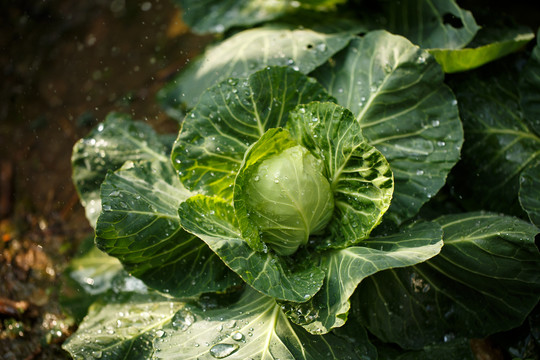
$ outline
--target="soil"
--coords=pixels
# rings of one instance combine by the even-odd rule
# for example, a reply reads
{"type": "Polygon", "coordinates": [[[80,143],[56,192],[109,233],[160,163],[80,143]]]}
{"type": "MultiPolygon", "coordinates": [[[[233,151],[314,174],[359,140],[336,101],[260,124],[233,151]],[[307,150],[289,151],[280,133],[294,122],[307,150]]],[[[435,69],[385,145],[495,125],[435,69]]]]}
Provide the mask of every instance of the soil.
{"type": "Polygon", "coordinates": [[[0,359],[62,359],[70,356],[61,349],[61,344],[75,329],[75,325],[59,306],[63,270],[83,239],[92,234],[71,179],[70,157],[72,146],[111,110],[130,113],[133,118],[147,121],[159,131],[177,131],[177,124],[166,117],[155,100],[155,92],[206,45],[209,39],[192,35],[182,22],[179,11],[170,0],[139,1],[109,0],[87,1],[52,0],[39,1],[21,0],[3,6],[0,18],[0,142],[0,359]]]}

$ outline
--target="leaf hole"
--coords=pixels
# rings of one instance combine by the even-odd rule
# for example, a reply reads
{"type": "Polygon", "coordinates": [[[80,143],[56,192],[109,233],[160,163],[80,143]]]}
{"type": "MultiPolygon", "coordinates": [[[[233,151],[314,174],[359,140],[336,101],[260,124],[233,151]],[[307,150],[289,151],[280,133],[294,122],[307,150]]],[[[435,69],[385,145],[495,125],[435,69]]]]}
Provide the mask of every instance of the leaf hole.
{"type": "Polygon", "coordinates": [[[464,27],[462,20],[458,17],[450,13],[447,13],[443,15],[443,22],[445,25],[449,25],[453,27],[454,28],[459,29],[464,27]]]}

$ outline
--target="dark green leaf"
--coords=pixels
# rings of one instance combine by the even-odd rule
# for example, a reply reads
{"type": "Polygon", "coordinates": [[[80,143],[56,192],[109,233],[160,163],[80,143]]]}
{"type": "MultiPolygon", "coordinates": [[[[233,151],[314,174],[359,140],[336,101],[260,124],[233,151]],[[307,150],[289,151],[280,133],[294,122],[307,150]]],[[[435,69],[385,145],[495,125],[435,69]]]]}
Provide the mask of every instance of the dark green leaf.
{"type": "Polygon", "coordinates": [[[90,223],[94,228],[101,209],[100,192],[100,186],[108,171],[120,168],[128,160],[154,160],[167,161],[168,148],[150,126],[141,122],[134,122],[127,115],[112,113],[107,116],[106,120],[91,131],[89,135],[77,142],[74,146],[72,156],[73,180],[90,223]]]}
{"type": "Polygon", "coordinates": [[[247,79],[229,79],[207,90],[203,95],[199,104],[187,117],[172,152],[173,164],[178,171],[183,184],[190,189],[205,191],[212,195],[224,197],[228,199],[232,198],[233,182],[248,147],[256,141],[269,129],[283,126],[287,120],[289,111],[299,104],[315,100],[331,100],[320,84],[301,73],[285,67],[270,67],[253,74],[247,79]]]}
{"type": "Polygon", "coordinates": [[[414,43],[424,48],[460,49],[471,41],[480,28],[476,23],[471,13],[459,7],[454,0],[403,0],[398,2],[389,0],[381,1],[383,14],[386,18],[385,29],[404,36],[414,43]]]}
{"type": "Polygon", "coordinates": [[[243,31],[208,49],[201,57],[191,63],[189,67],[159,92],[158,97],[166,107],[176,109],[182,104],[186,104],[190,109],[196,105],[201,94],[208,88],[230,77],[239,78],[244,78],[268,66],[288,66],[305,74],[309,73],[326,61],[338,51],[345,47],[352,38],[354,33],[361,30],[354,28],[347,28],[343,29],[331,27],[317,31],[309,29],[299,29],[295,26],[277,25],[272,25],[243,31]]]}
{"type": "Polygon", "coordinates": [[[445,245],[439,255],[421,264],[406,268],[383,271],[364,280],[357,289],[354,313],[368,329],[383,341],[396,343],[405,348],[420,349],[430,344],[460,337],[485,337],[490,334],[515,327],[523,322],[540,298],[540,254],[534,242],[538,229],[530,224],[515,218],[483,213],[468,213],[443,217],[438,220],[443,229],[445,245]]]}
{"type": "Polygon", "coordinates": [[[529,128],[530,124],[523,118],[519,103],[518,79],[520,72],[515,58],[509,58],[508,61],[501,61],[482,68],[472,73],[453,77],[450,83],[457,96],[466,138],[463,154],[452,181],[457,193],[471,209],[497,211],[521,216],[523,212],[518,201],[519,179],[520,173],[526,168],[537,161],[540,156],[540,137],[529,128]]]}
{"type": "Polygon", "coordinates": [[[434,359],[441,360],[477,360],[471,349],[470,342],[467,338],[452,339],[448,338],[446,341],[424,347],[422,350],[412,351],[407,351],[390,349],[386,349],[379,346],[377,348],[379,352],[379,360],[430,360],[434,359]]]}
{"type": "Polygon", "coordinates": [[[204,240],[213,251],[233,270],[247,283],[262,293],[280,299],[301,302],[309,300],[322,286],[324,274],[319,268],[305,268],[300,265],[287,261],[286,257],[279,256],[271,251],[261,252],[254,251],[242,237],[232,206],[220,198],[196,195],[180,205],[179,212],[182,226],[188,231],[204,240]]]}
{"type": "Polygon", "coordinates": [[[155,162],[127,163],[122,169],[114,173],[109,173],[101,188],[103,210],[96,225],[96,243],[105,252],[120,259],[127,271],[141,279],[149,286],[176,296],[191,296],[212,291],[222,291],[237,282],[237,277],[225,267],[219,258],[199,239],[185,232],[180,226],[177,211],[179,204],[193,194],[183,188],[169,162],[155,162]]]}
{"type": "Polygon", "coordinates": [[[360,125],[350,111],[334,103],[312,103],[305,106],[301,106],[292,113],[289,124],[293,137],[316,156],[323,161],[334,196],[335,204],[334,214],[329,225],[330,234],[319,247],[321,248],[330,247],[338,248],[350,246],[368,237],[371,231],[379,222],[390,205],[393,191],[393,176],[387,161],[381,153],[367,143],[363,137],[360,125]]]}
{"type": "Polygon", "coordinates": [[[449,171],[458,160],[463,139],[463,135],[455,99],[451,91],[443,83],[443,73],[434,58],[405,39],[382,31],[375,31],[355,40],[331,62],[316,71],[315,75],[338,100],[339,104],[349,109],[356,115],[365,138],[383,154],[390,164],[395,180],[394,198],[387,215],[396,222],[400,223],[416,214],[422,205],[432,197],[444,184],[449,171]]]}
{"type": "Polygon", "coordinates": [[[386,269],[411,266],[431,258],[439,253],[442,246],[442,231],[439,225],[434,223],[421,223],[408,228],[402,229],[399,234],[381,237],[371,238],[362,242],[363,246],[349,247],[345,249],[328,251],[324,253],[318,266],[325,270],[326,276],[324,285],[314,298],[305,304],[288,303],[289,314],[292,319],[302,325],[310,332],[316,334],[325,333],[336,327],[340,327],[345,323],[350,306],[349,299],[358,285],[366,278],[373,274],[386,269]]]}
{"type": "Polygon", "coordinates": [[[537,161],[536,163],[528,167],[521,173],[520,178],[519,200],[523,208],[527,213],[532,223],[539,227],[540,227],[540,161],[537,161]]]}
{"type": "Polygon", "coordinates": [[[540,135],[540,29],[537,36],[537,43],[533,50],[530,58],[521,75],[519,91],[520,93],[520,104],[522,108],[524,117],[533,131],[538,135],[540,135]]]}
{"type": "Polygon", "coordinates": [[[234,26],[248,26],[276,19],[286,14],[294,13],[303,8],[312,9],[320,11],[327,11],[333,9],[336,4],[345,2],[345,0],[288,0],[280,1],[240,0],[175,0],[185,9],[183,18],[186,23],[191,26],[192,30],[197,33],[220,33],[225,31],[234,26]]]}

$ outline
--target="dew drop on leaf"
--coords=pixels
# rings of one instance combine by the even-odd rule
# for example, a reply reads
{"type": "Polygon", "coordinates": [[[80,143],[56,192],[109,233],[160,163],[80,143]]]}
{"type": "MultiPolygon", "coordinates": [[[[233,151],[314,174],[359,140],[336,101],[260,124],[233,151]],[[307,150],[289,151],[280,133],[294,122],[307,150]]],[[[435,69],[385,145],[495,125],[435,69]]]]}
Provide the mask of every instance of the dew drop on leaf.
{"type": "Polygon", "coordinates": [[[232,333],[231,336],[232,339],[238,341],[242,341],[244,339],[244,335],[240,332],[238,331],[236,331],[232,333]]]}
{"type": "Polygon", "coordinates": [[[239,349],[239,346],[235,344],[216,344],[209,351],[211,355],[215,358],[220,359],[228,357],[239,349]]]}

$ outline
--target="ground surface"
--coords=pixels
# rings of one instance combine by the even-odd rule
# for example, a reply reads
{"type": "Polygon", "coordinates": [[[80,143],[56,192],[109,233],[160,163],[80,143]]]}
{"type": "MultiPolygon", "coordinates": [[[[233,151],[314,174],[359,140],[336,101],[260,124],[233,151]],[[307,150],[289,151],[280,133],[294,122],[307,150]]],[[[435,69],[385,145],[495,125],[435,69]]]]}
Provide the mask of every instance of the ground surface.
{"type": "Polygon", "coordinates": [[[147,120],[159,130],[176,131],[176,125],[161,112],[155,100],[155,93],[166,81],[204,46],[206,39],[188,34],[173,3],[167,0],[141,1],[106,0],[89,1],[47,0],[43,1],[18,1],[3,7],[0,17],[0,220],[0,359],[60,359],[69,357],[60,348],[61,342],[74,331],[74,326],[62,312],[58,302],[62,272],[80,243],[91,231],[71,181],[70,155],[73,144],[112,110],[131,113],[135,119],[147,120]]]}

